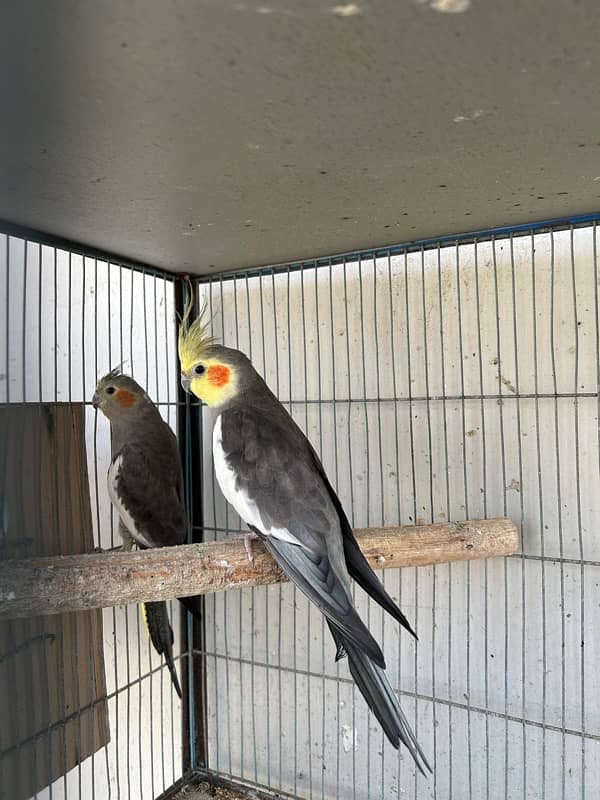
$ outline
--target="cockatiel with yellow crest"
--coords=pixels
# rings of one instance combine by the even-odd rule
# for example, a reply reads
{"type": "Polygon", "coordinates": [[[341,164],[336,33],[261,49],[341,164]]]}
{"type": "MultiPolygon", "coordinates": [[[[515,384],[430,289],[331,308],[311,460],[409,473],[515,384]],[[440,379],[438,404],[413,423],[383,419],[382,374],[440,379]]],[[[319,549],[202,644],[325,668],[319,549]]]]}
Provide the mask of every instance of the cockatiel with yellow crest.
{"type": "MultiPolygon", "coordinates": [[[[130,550],[135,543],[142,549],[180,545],[186,541],[187,519],[185,510],[183,477],[177,439],[146,392],[130,377],[115,369],[102,378],[98,383],[92,401],[94,407],[101,410],[111,423],[111,462],[107,477],[108,491],[112,502],[119,515],[119,531],[123,540],[123,549],[130,550]]],[[[182,693],[173,659],[173,634],[169,621],[166,601],[143,603],[143,610],[151,641],[158,653],[164,655],[177,694],[181,697],[182,693]]],[[[193,613],[199,613],[195,605],[195,598],[185,598],[181,600],[193,613]]]]}
{"type": "Polygon", "coordinates": [[[360,691],[394,747],[404,743],[422,774],[430,768],[386,675],[383,653],[354,608],[349,577],[354,578],[368,594],[414,635],[406,618],[388,594],[362,554],[340,502],[313,447],[243,353],[217,344],[208,334],[208,326],[203,313],[189,325],[193,298],[180,325],[178,345],[183,388],[218,411],[213,430],[214,469],[223,494],[252,531],[257,535],[288,577],[324,614],[337,648],[336,660],[348,655],[350,671],[360,691]]]}

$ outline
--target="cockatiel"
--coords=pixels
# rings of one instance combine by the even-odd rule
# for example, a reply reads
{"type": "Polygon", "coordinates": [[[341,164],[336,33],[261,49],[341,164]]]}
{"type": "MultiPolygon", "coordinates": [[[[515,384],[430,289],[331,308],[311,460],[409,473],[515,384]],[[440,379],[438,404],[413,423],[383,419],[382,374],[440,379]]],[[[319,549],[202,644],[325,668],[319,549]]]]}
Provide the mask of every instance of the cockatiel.
{"type": "MultiPolygon", "coordinates": [[[[123,550],[130,550],[135,542],[142,549],[184,544],[187,532],[187,519],[184,505],[183,478],[177,439],[146,392],[130,377],[115,369],[98,382],[92,401],[94,408],[100,409],[109,420],[111,427],[111,462],[107,476],[108,492],[112,502],[119,515],[119,531],[123,540],[123,550]]],[[[173,659],[173,634],[169,621],[166,601],[143,603],[143,612],[152,643],[158,653],[164,655],[177,695],[183,697],[173,659]]]]}
{"type": "Polygon", "coordinates": [[[183,388],[217,410],[213,433],[213,456],[215,473],[224,496],[263,543],[288,577],[324,613],[337,649],[336,660],[348,655],[350,671],[360,691],[394,747],[404,742],[423,775],[430,768],[386,675],[383,653],[354,608],[349,577],[354,578],[377,602],[414,635],[410,625],[374,573],[360,550],[346,515],[315,451],[303,433],[257,373],[248,358],[239,351],[216,344],[207,332],[208,326],[202,314],[189,326],[190,305],[180,327],[178,344],[183,388]]]}

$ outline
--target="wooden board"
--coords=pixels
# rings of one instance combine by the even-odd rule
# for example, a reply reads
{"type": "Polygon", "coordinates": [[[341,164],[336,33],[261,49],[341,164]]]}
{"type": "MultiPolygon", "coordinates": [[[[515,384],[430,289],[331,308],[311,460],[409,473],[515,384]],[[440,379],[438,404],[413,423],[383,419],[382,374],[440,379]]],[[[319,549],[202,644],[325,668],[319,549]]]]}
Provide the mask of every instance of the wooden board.
{"type": "MultiPolygon", "coordinates": [[[[99,610],[0,622],[0,706],[4,723],[0,728],[0,796],[17,800],[28,797],[60,777],[105,744],[109,738],[103,656],[102,620],[99,610]]],[[[10,405],[0,408],[0,438],[3,442],[0,466],[0,484],[3,506],[0,521],[0,555],[1,559],[88,552],[94,547],[85,444],[85,413],[83,405],[10,405]]]]}

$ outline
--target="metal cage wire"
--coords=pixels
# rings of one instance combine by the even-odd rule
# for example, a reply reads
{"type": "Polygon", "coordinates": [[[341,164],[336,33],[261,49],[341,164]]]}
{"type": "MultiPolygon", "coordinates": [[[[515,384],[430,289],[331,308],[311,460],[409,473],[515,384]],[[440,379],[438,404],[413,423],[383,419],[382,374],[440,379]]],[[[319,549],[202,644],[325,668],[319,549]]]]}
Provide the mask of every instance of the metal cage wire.
{"type": "MultiPolygon", "coordinates": [[[[98,377],[120,362],[148,389],[164,417],[175,429],[177,420],[177,368],[174,338],[174,295],[172,278],[150,269],[138,270],[6,234],[1,238],[1,302],[5,310],[1,402],[7,405],[83,404],[85,408],[85,436],[94,543],[104,549],[120,543],[115,517],[106,490],[106,473],[110,458],[109,425],[92,410],[91,398],[98,377]]],[[[153,798],[172,785],[182,775],[181,708],[159,658],[151,648],[137,606],[104,609],[103,618],[106,695],[96,700],[108,702],[110,739],[105,746],[33,796],[43,798],[153,798]]],[[[65,759],[67,717],[49,726],[61,729],[58,737],[48,737],[49,754],[48,762],[57,757],[65,759]]],[[[65,694],[64,677],[65,663],[78,654],[60,652],[62,686],[49,686],[45,696],[55,692],[65,694]]],[[[39,708],[36,713],[38,739],[47,735],[49,709],[39,708]]],[[[82,715],[90,710],[78,703],[79,691],[75,689],[76,706],[70,716],[77,718],[80,732],[82,715]]],[[[0,752],[0,776],[7,767],[10,752],[0,752]]],[[[43,677],[31,673],[27,693],[35,697],[33,681],[43,677]]],[[[17,745],[24,751],[28,742],[21,738],[17,745]]],[[[70,614],[58,618],[68,626],[70,614]]],[[[89,669],[81,662],[75,671],[89,669]]],[[[179,647],[178,625],[174,625],[179,647]]],[[[16,721],[14,710],[8,717],[16,721]]]]}
{"type": "MultiPolygon", "coordinates": [[[[600,376],[597,225],[588,224],[451,240],[193,280],[200,299],[208,299],[215,336],[246,353],[315,445],[354,525],[362,527],[509,515],[522,529],[522,554],[506,558],[381,572],[383,582],[415,624],[420,640],[416,646],[357,589],[358,610],[383,645],[392,682],[435,772],[428,781],[417,775],[407,754],[392,749],[351,682],[345,663],[337,663],[320,614],[290,585],[243,589],[207,597],[204,637],[191,651],[204,672],[200,681],[188,675],[191,765],[287,796],[326,798],[593,798],[600,788],[600,687],[596,669],[600,555],[598,542],[600,462],[598,419],[600,376]]],[[[146,387],[174,428],[179,408],[173,320],[176,301],[172,277],[6,235],[2,244],[0,300],[7,310],[2,403],[88,402],[98,375],[119,361],[146,387]]],[[[36,797],[154,798],[183,775],[181,711],[159,660],[148,646],[135,607],[102,612],[111,741],[36,797]]],[[[219,538],[242,526],[221,496],[212,472],[210,416],[205,409],[196,442],[186,441],[186,471],[195,484],[194,537],[219,538]],[[202,464],[191,466],[200,442],[202,464]]],[[[114,521],[103,482],[109,451],[107,426],[86,406],[86,436],[95,537],[105,547],[114,541],[114,521]]],[[[187,431],[195,407],[187,403],[187,431]]]]}

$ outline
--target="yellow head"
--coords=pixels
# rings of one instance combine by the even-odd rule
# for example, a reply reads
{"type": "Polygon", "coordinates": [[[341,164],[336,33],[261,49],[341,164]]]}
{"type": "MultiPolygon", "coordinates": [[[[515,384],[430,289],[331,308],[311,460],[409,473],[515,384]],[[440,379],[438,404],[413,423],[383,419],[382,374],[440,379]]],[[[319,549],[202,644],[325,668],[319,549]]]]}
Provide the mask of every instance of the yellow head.
{"type": "Polygon", "coordinates": [[[179,329],[178,348],[181,367],[181,381],[185,390],[190,392],[210,406],[220,406],[228,402],[238,393],[241,364],[245,358],[242,354],[216,344],[208,332],[210,321],[206,319],[206,304],[195,321],[188,325],[188,320],[191,309],[191,302],[187,308],[179,329]]]}

